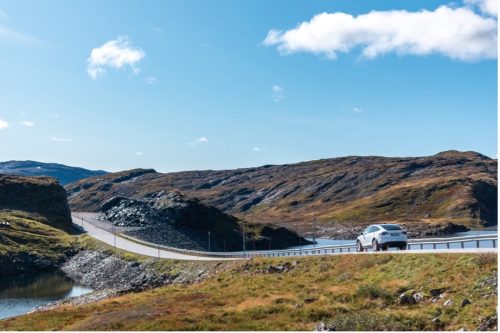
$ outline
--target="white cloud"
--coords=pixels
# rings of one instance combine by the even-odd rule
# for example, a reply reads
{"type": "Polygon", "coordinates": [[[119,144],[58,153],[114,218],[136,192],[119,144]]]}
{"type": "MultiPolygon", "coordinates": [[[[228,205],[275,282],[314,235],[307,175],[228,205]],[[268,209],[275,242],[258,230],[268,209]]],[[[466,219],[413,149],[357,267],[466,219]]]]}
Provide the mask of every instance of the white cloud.
{"type": "Polygon", "coordinates": [[[65,138],[53,137],[50,139],[55,142],[62,143],[72,143],[73,141],[73,140],[65,138]]]}
{"type": "Polygon", "coordinates": [[[90,77],[95,80],[106,72],[105,66],[117,69],[121,69],[125,66],[129,66],[134,74],[138,74],[141,69],[137,66],[146,54],[141,49],[133,47],[127,37],[120,36],[115,40],[110,41],[97,48],[92,49],[90,56],[87,60],[87,71],[90,77]]]}
{"type": "Polygon", "coordinates": [[[482,12],[489,15],[497,17],[498,13],[498,0],[465,0],[465,3],[470,6],[475,6],[479,8],[481,12],[482,12]]]}
{"type": "Polygon", "coordinates": [[[156,77],[152,76],[148,76],[145,80],[147,84],[152,84],[156,82],[157,81],[159,80],[156,77]]]}
{"type": "Polygon", "coordinates": [[[273,85],[271,89],[272,90],[272,94],[271,96],[274,102],[280,102],[284,97],[284,88],[278,85],[273,85]]]}
{"type": "Polygon", "coordinates": [[[163,28],[162,28],[158,26],[154,27],[152,29],[153,32],[159,33],[163,32],[163,28]]]}
{"type": "Polygon", "coordinates": [[[362,109],[357,107],[353,107],[352,112],[358,113],[362,113],[363,111],[362,109]]]}
{"type": "Polygon", "coordinates": [[[196,146],[200,144],[208,143],[209,141],[209,139],[207,137],[203,136],[201,137],[200,137],[191,142],[187,143],[189,144],[187,145],[196,146]]]}
{"type": "Polygon", "coordinates": [[[35,123],[31,121],[28,121],[24,120],[26,121],[22,121],[21,120],[20,125],[27,127],[34,127],[35,125],[35,123]]]}
{"type": "Polygon", "coordinates": [[[418,55],[440,54],[454,59],[465,60],[469,61],[497,57],[497,21],[490,17],[484,17],[475,13],[468,7],[453,8],[446,6],[441,6],[432,11],[424,10],[416,12],[410,12],[405,10],[375,11],[356,16],[340,12],[332,13],[322,13],[315,16],[309,21],[300,23],[297,27],[286,31],[270,30],[264,41],[264,45],[276,45],[279,51],[284,54],[299,52],[310,52],[316,54],[321,54],[331,59],[336,59],[338,53],[346,53],[359,48],[363,57],[371,59],[381,55],[394,52],[401,55],[409,54],[418,55]]]}
{"type": "Polygon", "coordinates": [[[9,123],[1,119],[0,120],[0,130],[3,129],[5,129],[9,127],[9,123]]]}
{"type": "Polygon", "coordinates": [[[144,153],[139,151],[134,153],[136,156],[142,156],[143,154],[144,153]]]}
{"type": "Polygon", "coordinates": [[[252,150],[254,152],[258,152],[265,151],[268,149],[265,147],[253,147],[252,150]]]}

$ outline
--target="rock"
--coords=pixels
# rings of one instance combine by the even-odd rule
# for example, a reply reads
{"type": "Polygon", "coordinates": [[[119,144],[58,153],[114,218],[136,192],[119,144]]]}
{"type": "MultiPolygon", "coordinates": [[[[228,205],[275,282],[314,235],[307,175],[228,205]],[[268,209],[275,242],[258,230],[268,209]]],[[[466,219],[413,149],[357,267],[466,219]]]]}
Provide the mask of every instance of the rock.
{"type": "Polygon", "coordinates": [[[496,315],[489,316],[483,319],[477,328],[477,331],[496,331],[498,327],[497,326],[497,315],[495,314],[496,315]]]}
{"type": "Polygon", "coordinates": [[[417,303],[422,301],[424,297],[423,294],[424,293],[422,293],[418,292],[420,293],[415,293],[412,295],[415,300],[417,303]]]}
{"type": "Polygon", "coordinates": [[[451,300],[448,300],[444,302],[443,305],[446,306],[451,306],[455,303],[451,300]]]}
{"type": "Polygon", "coordinates": [[[467,299],[464,299],[461,304],[461,307],[464,307],[471,304],[471,301],[467,299]]]}
{"type": "Polygon", "coordinates": [[[446,297],[448,295],[445,293],[443,293],[439,295],[439,298],[442,299],[446,297]]]}
{"type": "Polygon", "coordinates": [[[308,297],[310,298],[305,298],[304,301],[305,304],[309,304],[314,302],[318,300],[318,298],[312,297],[308,297]]]}
{"type": "Polygon", "coordinates": [[[399,301],[400,305],[413,305],[417,303],[414,297],[410,295],[407,295],[403,293],[403,294],[400,295],[399,301]]]}
{"type": "Polygon", "coordinates": [[[438,297],[448,288],[434,288],[436,289],[432,289],[429,291],[432,297],[438,297]]]}
{"type": "Polygon", "coordinates": [[[324,322],[320,322],[319,324],[315,326],[315,331],[336,331],[334,326],[328,325],[327,326],[324,322]]]}

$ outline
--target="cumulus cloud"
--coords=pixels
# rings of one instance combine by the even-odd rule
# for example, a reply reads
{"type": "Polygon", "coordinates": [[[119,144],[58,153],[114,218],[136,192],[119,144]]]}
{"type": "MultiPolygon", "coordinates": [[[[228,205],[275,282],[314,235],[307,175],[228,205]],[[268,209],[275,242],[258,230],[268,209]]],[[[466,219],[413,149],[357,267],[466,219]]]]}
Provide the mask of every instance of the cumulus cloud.
{"type": "Polygon", "coordinates": [[[87,71],[90,77],[95,80],[106,72],[106,67],[120,69],[126,66],[130,67],[130,68],[134,74],[138,74],[141,70],[138,66],[140,62],[146,55],[140,48],[133,47],[127,37],[120,36],[116,39],[108,42],[97,48],[92,49],[90,56],[87,60],[87,71]]]}
{"type": "Polygon", "coordinates": [[[280,102],[284,97],[284,88],[278,85],[273,85],[271,89],[272,90],[272,94],[271,96],[274,102],[280,102]]]}
{"type": "Polygon", "coordinates": [[[52,137],[51,139],[53,142],[64,143],[72,143],[73,141],[73,140],[65,138],[56,137],[52,137]]]}
{"type": "Polygon", "coordinates": [[[35,126],[34,122],[30,121],[28,121],[24,120],[26,121],[22,121],[21,120],[20,125],[27,127],[33,127],[35,126]]]}
{"type": "Polygon", "coordinates": [[[0,118],[0,130],[5,129],[9,127],[9,123],[5,121],[0,118]]]}
{"type": "Polygon", "coordinates": [[[265,147],[253,147],[252,150],[254,152],[260,152],[265,151],[268,149],[265,147]]]}
{"type": "Polygon", "coordinates": [[[318,14],[309,21],[303,22],[296,27],[287,31],[269,30],[263,44],[276,46],[282,54],[298,52],[308,52],[324,55],[331,59],[335,59],[339,53],[346,53],[360,48],[362,57],[370,59],[388,53],[419,55],[439,54],[455,59],[470,61],[497,57],[497,23],[496,19],[479,15],[468,7],[452,8],[448,6],[441,6],[432,11],[426,10],[411,12],[405,10],[375,11],[356,16],[340,12],[318,14]]]}
{"type": "Polygon", "coordinates": [[[465,3],[470,6],[477,7],[479,8],[481,12],[485,13],[485,14],[497,17],[498,13],[498,0],[465,0],[465,3]]]}
{"type": "Polygon", "coordinates": [[[362,109],[357,107],[353,107],[352,112],[357,113],[362,113],[363,111],[362,109]]]}
{"type": "Polygon", "coordinates": [[[201,137],[200,137],[191,142],[188,143],[188,145],[192,146],[196,146],[200,144],[208,143],[209,141],[209,139],[207,137],[203,136],[201,137]]]}
{"type": "Polygon", "coordinates": [[[136,156],[142,156],[143,154],[144,153],[139,151],[134,153],[136,156]]]}

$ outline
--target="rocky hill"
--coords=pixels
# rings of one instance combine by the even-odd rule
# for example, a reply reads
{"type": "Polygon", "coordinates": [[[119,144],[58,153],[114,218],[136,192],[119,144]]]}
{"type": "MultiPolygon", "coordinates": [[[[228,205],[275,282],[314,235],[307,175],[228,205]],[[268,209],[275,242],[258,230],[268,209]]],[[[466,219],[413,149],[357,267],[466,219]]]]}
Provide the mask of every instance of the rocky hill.
{"type": "MultiPolygon", "coordinates": [[[[195,199],[191,199],[176,191],[165,192],[153,193],[142,199],[130,199],[122,197],[114,197],[105,202],[101,208],[106,221],[120,227],[122,233],[143,240],[157,244],[162,244],[175,247],[206,251],[241,251],[243,247],[243,223],[235,217],[226,214],[214,207],[205,205],[195,199]]],[[[301,244],[309,244],[309,242],[295,233],[285,228],[275,228],[261,225],[245,224],[244,229],[247,249],[280,249],[301,244]]]]}
{"type": "Polygon", "coordinates": [[[475,152],[446,151],[433,156],[423,157],[406,157],[350,156],[284,165],[268,165],[254,168],[214,171],[191,171],[162,174],[154,171],[139,169],[104,175],[79,181],[66,186],[72,210],[98,211],[101,204],[110,198],[116,196],[138,199],[146,197],[150,193],[177,189],[191,197],[199,198],[205,204],[213,205],[225,212],[254,223],[271,223],[294,228],[300,231],[313,231],[315,219],[317,228],[329,237],[347,230],[357,230],[367,224],[384,221],[396,221],[410,228],[440,228],[451,222],[478,228],[497,225],[497,161],[475,152]]]}
{"type": "Polygon", "coordinates": [[[20,211],[28,213],[43,220],[49,225],[56,228],[68,231],[72,230],[71,216],[64,189],[54,178],[46,177],[30,177],[0,174],[0,210],[20,211]]]}
{"type": "Polygon", "coordinates": [[[6,162],[0,162],[0,174],[8,174],[30,176],[49,176],[58,179],[62,185],[82,179],[95,176],[101,175],[107,172],[100,170],[95,171],[77,167],[72,167],[60,164],[52,163],[44,163],[33,161],[8,161],[6,162]]]}
{"type": "Polygon", "coordinates": [[[0,276],[56,269],[62,263],[74,252],[73,243],[74,239],[70,234],[75,232],[72,226],[70,212],[64,189],[55,179],[47,177],[30,177],[7,175],[0,175],[0,268],[0,276]]]}

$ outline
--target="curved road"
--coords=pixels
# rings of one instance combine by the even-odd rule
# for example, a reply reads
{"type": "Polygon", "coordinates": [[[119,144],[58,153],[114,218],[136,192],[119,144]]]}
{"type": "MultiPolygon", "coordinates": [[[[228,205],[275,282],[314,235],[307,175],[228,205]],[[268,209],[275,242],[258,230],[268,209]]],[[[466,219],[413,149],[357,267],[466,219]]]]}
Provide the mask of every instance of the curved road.
{"type": "Polygon", "coordinates": [[[116,248],[143,255],[152,257],[169,259],[205,261],[208,260],[228,260],[224,258],[216,258],[196,256],[187,255],[151,247],[133,242],[127,239],[115,235],[111,232],[97,227],[88,221],[95,219],[96,214],[92,213],[72,213],[73,223],[83,229],[90,236],[111,246],[116,246],[116,248]]]}
{"type": "MultiPolygon", "coordinates": [[[[182,260],[207,261],[240,260],[244,258],[232,258],[210,257],[190,255],[179,253],[137,243],[122,237],[116,236],[109,230],[105,230],[105,228],[109,229],[109,224],[104,223],[96,220],[97,213],[72,213],[73,223],[83,229],[92,237],[107,244],[123,250],[147,256],[159,258],[182,260]]],[[[497,253],[497,248],[467,248],[463,249],[443,249],[421,250],[389,251],[391,252],[360,252],[362,253],[350,252],[327,254],[330,255],[359,254],[357,255],[380,253],[445,253],[487,253],[485,252],[497,253]]],[[[250,250],[248,254],[252,253],[250,250]]]]}

